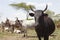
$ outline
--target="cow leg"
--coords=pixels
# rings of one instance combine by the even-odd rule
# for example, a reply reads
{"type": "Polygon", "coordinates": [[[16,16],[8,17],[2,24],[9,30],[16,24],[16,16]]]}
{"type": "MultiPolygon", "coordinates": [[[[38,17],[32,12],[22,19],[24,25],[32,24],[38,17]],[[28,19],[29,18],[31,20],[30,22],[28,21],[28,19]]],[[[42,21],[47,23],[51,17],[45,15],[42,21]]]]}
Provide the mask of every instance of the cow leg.
{"type": "Polygon", "coordinates": [[[24,36],[22,37],[26,37],[26,32],[24,30],[24,36]]]}
{"type": "Polygon", "coordinates": [[[40,35],[39,30],[35,30],[37,34],[38,39],[41,40],[41,33],[40,35]]]}
{"type": "Polygon", "coordinates": [[[10,30],[12,34],[14,31],[15,30],[11,28],[10,30]]]}
{"type": "Polygon", "coordinates": [[[49,40],[49,36],[44,36],[44,40],[49,40]]]}
{"type": "Polygon", "coordinates": [[[27,37],[27,33],[24,33],[24,37],[27,37]]]}
{"type": "Polygon", "coordinates": [[[41,37],[38,35],[37,35],[39,40],[41,40],[41,37]]]}
{"type": "Polygon", "coordinates": [[[24,30],[24,37],[27,37],[27,30],[24,30]]]}
{"type": "Polygon", "coordinates": [[[11,29],[11,33],[15,32],[14,31],[14,26],[12,26],[11,29]]]}
{"type": "Polygon", "coordinates": [[[41,40],[41,35],[40,37],[39,33],[37,33],[38,39],[41,40]]]}
{"type": "Polygon", "coordinates": [[[2,26],[2,32],[4,32],[4,26],[2,26]]]}

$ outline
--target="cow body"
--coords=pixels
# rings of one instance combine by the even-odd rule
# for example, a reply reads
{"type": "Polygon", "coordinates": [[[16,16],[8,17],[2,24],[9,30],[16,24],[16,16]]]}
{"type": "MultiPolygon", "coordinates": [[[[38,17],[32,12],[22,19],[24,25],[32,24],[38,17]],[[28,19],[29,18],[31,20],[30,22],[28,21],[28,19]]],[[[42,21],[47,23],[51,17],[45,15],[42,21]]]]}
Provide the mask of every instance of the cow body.
{"type": "Polygon", "coordinates": [[[54,32],[55,28],[55,24],[53,22],[51,18],[47,18],[47,19],[43,17],[41,20],[38,21],[40,21],[39,24],[38,23],[35,27],[35,31],[36,31],[38,36],[42,37],[46,36],[45,37],[50,35],[54,32]]]}

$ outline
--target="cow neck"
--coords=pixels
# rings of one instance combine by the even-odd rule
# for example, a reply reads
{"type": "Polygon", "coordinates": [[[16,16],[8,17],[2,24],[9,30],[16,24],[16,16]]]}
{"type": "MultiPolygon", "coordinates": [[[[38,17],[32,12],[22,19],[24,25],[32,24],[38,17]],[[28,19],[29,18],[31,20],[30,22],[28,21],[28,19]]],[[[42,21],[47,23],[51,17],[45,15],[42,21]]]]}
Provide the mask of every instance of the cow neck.
{"type": "Polygon", "coordinates": [[[44,23],[44,16],[40,16],[39,19],[39,23],[43,28],[45,24],[44,23]]]}

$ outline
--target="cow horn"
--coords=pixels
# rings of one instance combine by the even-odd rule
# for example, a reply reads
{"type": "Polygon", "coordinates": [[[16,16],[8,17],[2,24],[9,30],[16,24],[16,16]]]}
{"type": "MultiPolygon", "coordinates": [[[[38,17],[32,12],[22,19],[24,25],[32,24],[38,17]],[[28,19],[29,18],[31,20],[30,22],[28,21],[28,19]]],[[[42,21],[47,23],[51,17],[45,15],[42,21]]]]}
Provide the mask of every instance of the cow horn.
{"type": "Polygon", "coordinates": [[[30,5],[30,9],[34,12],[35,12],[32,8],[30,5]]]}
{"type": "Polygon", "coordinates": [[[48,5],[46,5],[46,7],[43,11],[43,12],[47,10],[48,5]]]}

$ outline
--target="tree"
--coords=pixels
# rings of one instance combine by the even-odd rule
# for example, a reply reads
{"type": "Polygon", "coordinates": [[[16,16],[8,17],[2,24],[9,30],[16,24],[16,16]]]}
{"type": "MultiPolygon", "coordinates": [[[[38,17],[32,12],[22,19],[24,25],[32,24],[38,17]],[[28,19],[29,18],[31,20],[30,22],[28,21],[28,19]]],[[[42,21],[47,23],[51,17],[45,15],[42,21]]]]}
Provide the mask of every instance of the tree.
{"type": "Polygon", "coordinates": [[[11,4],[9,4],[17,9],[22,9],[26,11],[27,13],[27,18],[28,20],[28,15],[30,8],[30,7],[35,8],[33,5],[26,5],[28,4],[21,2],[23,3],[11,4]]]}
{"type": "Polygon", "coordinates": [[[57,20],[55,20],[56,25],[57,24],[60,23],[60,14],[56,14],[55,16],[57,20]]]}

